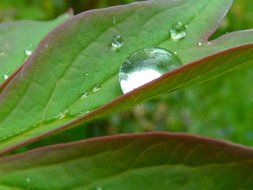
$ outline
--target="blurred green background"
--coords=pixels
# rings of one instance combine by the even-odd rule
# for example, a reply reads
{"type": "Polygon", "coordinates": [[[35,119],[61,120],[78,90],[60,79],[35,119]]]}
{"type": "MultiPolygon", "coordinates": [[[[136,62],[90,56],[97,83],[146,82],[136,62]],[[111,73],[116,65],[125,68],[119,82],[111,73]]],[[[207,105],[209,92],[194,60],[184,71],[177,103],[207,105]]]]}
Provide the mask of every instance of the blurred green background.
{"type": "MultiPolygon", "coordinates": [[[[81,126],[55,135],[45,139],[32,145],[32,147],[50,144],[60,142],[66,142],[86,138],[111,134],[156,131],[166,131],[191,133],[228,140],[246,145],[253,145],[253,64],[248,64],[237,70],[228,73],[220,77],[199,85],[194,86],[172,93],[163,95],[156,99],[137,106],[131,110],[126,111],[116,114],[105,119],[97,120],[85,126],[81,126]]],[[[133,2],[135,0],[31,0],[0,0],[0,21],[2,22],[22,19],[45,20],[52,19],[72,8],[75,14],[90,9],[103,7],[133,2]]],[[[228,15],[212,38],[215,38],[225,33],[238,30],[253,28],[253,0],[236,0],[228,15]]]]}

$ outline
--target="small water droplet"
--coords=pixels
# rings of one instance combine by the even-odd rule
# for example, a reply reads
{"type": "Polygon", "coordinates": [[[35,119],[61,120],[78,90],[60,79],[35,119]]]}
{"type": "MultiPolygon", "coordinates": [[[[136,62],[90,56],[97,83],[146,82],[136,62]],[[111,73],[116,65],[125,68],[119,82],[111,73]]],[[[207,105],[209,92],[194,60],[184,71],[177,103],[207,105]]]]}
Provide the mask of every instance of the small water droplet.
{"type": "Polygon", "coordinates": [[[87,112],[83,112],[86,114],[90,113],[90,111],[85,111],[87,112]]]}
{"type": "Polygon", "coordinates": [[[118,34],[115,35],[114,34],[111,42],[111,45],[113,50],[117,50],[122,47],[124,43],[123,40],[122,36],[118,34]]]}
{"type": "Polygon", "coordinates": [[[81,117],[86,115],[90,113],[90,111],[86,111],[84,112],[80,112],[75,115],[77,117],[81,117]]]}
{"type": "Polygon", "coordinates": [[[176,22],[178,23],[174,24],[170,30],[170,36],[172,40],[177,41],[181,40],[182,39],[186,36],[187,32],[186,31],[186,26],[180,22],[176,22]]]}
{"type": "Polygon", "coordinates": [[[4,80],[7,80],[9,78],[9,74],[7,73],[6,72],[3,76],[4,80]]]}
{"type": "Polygon", "coordinates": [[[24,64],[21,69],[21,73],[20,77],[23,78],[25,70],[24,64]]]}
{"type": "Polygon", "coordinates": [[[176,51],[173,52],[175,53],[173,54],[178,55],[178,52],[176,51]]]}
{"type": "Polygon", "coordinates": [[[105,190],[101,187],[96,187],[96,190],[105,190]]]}
{"type": "Polygon", "coordinates": [[[89,96],[90,92],[85,92],[81,97],[81,99],[85,99],[89,96]]]}
{"type": "Polygon", "coordinates": [[[24,51],[26,56],[29,57],[33,52],[34,47],[33,46],[31,43],[24,51]]]}
{"type": "Polygon", "coordinates": [[[95,84],[92,89],[93,94],[94,93],[100,90],[101,89],[101,85],[99,84],[95,84]]]}
{"type": "Polygon", "coordinates": [[[86,72],[85,76],[89,76],[88,72],[87,74],[86,72]]]}
{"type": "Polygon", "coordinates": [[[55,118],[56,119],[61,119],[65,118],[69,111],[67,108],[66,110],[65,110],[57,115],[55,118]]]}
{"type": "Polygon", "coordinates": [[[122,65],[119,72],[119,79],[122,90],[124,94],[129,92],[153,80],[158,78],[162,75],[177,68],[181,66],[182,64],[179,58],[174,54],[164,49],[158,48],[148,48],[146,49],[138,50],[128,57],[126,61],[122,65]]]}
{"type": "Polygon", "coordinates": [[[199,42],[198,45],[201,46],[202,46],[202,42],[199,42]]]}

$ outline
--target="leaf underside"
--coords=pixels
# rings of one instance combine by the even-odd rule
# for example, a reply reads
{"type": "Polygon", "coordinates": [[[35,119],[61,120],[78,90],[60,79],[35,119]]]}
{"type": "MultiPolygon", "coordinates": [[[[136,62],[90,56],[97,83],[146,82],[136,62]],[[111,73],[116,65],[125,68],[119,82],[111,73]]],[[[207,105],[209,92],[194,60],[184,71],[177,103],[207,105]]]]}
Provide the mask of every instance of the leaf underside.
{"type": "Polygon", "coordinates": [[[2,190],[16,189],[65,190],[79,189],[86,190],[108,189],[113,190],[119,189],[123,190],[158,189],[162,190],[173,189],[214,189],[219,190],[228,189],[232,190],[243,189],[251,189],[253,185],[252,169],[253,165],[253,150],[251,149],[228,143],[194,136],[180,134],[158,133],[148,133],[150,134],[127,135],[121,135],[110,137],[106,137],[72,143],[53,146],[27,152],[23,154],[13,156],[0,159],[0,186],[2,190]]]}
{"type": "Polygon", "coordinates": [[[175,1],[169,0],[158,0],[156,1],[148,1],[98,10],[94,10],[83,13],[72,18],[47,35],[38,46],[33,54],[22,67],[4,86],[0,87],[0,105],[1,109],[0,116],[0,152],[4,152],[36,140],[57,131],[127,108],[165,92],[173,91],[189,85],[200,83],[219,75],[243,64],[253,61],[253,30],[230,33],[212,41],[207,40],[218,26],[231,4],[232,0],[179,0],[175,1]],[[160,78],[130,93],[123,96],[119,86],[118,77],[118,71],[121,65],[130,54],[139,49],[148,47],[161,47],[177,53],[184,64],[183,67],[164,75],[160,78]],[[169,39],[168,30],[177,22],[181,22],[188,26],[186,38],[177,42],[169,39]],[[120,34],[124,40],[124,46],[118,51],[113,51],[110,45],[113,34],[120,34]],[[97,84],[101,84],[101,89],[95,93],[90,90],[97,84]],[[81,98],[85,92],[91,92],[86,99],[81,98]],[[79,115],[88,111],[91,112],[83,117],[79,115]]]}

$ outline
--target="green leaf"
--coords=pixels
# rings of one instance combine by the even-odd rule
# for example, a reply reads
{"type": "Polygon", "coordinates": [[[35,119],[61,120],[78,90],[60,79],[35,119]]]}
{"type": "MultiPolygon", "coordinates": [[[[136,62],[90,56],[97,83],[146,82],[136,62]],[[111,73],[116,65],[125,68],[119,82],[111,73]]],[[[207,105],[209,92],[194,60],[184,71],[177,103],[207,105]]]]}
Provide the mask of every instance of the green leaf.
{"type": "Polygon", "coordinates": [[[56,131],[124,109],[145,100],[155,97],[161,93],[175,90],[191,84],[196,84],[207,80],[253,60],[253,30],[231,33],[210,42],[207,41],[209,36],[213,33],[231,4],[232,0],[179,0],[175,1],[165,0],[155,0],[98,10],[89,11],[74,17],[57,28],[43,39],[33,55],[28,60],[19,72],[1,89],[0,100],[0,150],[4,152],[50,134],[56,131]],[[181,68],[166,74],[160,78],[126,95],[122,96],[118,80],[118,71],[121,65],[128,56],[135,51],[146,47],[161,47],[173,51],[177,51],[180,58],[185,65],[181,68]],[[176,42],[169,39],[168,31],[173,24],[179,21],[187,25],[187,35],[185,39],[176,42]],[[118,51],[113,51],[110,45],[113,34],[120,34],[124,40],[124,46],[118,51]],[[101,89],[94,93],[90,91],[97,84],[101,84],[101,89]],[[91,92],[87,98],[82,99],[83,93],[91,92]],[[80,116],[88,111],[91,113],[84,116],[80,116]]]}
{"type": "Polygon", "coordinates": [[[56,20],[44,22],[34,21],[17,21],[8,23],[4,23],[0,24],[0,84],[6,80],[16,69],[22,65],[26,58],[28,58],[26,54],[25,55],[25,50],[33,51],[43,37],[51,30],[57,26],[70,17],[70,14],[65,14],[56,19],[56,20]]]}
{"type": "Polygon", "coordinates": [[[119,189],[124,190],[157,189],[161,190],[174,189],[214,189],[219,190],[228,189],[232,190],[243,189],[251,189],[253,185],[252,171],[253,163],[253,150],[248,148],[229,143],[200,137],[181,134],[157,133],[148,133],[150,134],[127,135],[121,135],[110,137],[97,138],[78,142],[47,147],[35,150],[22,154],[4,158],[0,160],[0,186],[2,190],[15,189],[19,189],[62,190],[66,189],[70,190],[75,189],[90,190],[107,189],[114,190],[119,189]]]}

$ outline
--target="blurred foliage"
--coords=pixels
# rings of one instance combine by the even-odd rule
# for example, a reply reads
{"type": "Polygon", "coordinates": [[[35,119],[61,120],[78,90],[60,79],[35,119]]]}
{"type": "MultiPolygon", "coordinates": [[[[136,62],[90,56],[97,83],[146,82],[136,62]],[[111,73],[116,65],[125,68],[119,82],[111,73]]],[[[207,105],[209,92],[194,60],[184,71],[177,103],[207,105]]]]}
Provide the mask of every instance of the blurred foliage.
{"type": "Polygon", "coordinates": [[[61,14],[65,12],[69,9],[73,9],[75,14],[91,9],[123,4],[128,3],[134,2],[134,0],[42,0],[44,1],[38,0],[0,0],[0,21],[7,21],[24,19],[39,20],[45,20],[52,19],[61,14]]]}
{"type": "MultiPolygon", "coordinates": [[[[32,147],[61,142],[66,142],[89,137],[121,133],[131,133],[155,130],[192,133],[229,140],[246,145],[253,145],[253,89],[251,85],[253,80],[253,64],[248,64],[239,69],[200,85],[190,87],[180,91],[163,95],[159,98],[138,106],[130,110],[119,113],[108,118],[92,122],[85,127],[81,126],[53,136],[45,139],[33,145],[32,147]]],[[[5,21],[21,19],[34,19],[45,20],[53,18],[73,7],[75,14],[85,10],[132,2],[135,0],[30,0],[0,0],[0,21],[5,21]]],[[[236,0],[228,15],[212,38],[216,38],[225,33],[238,30],[253,28],[253,1],[249,0],[236,0]]]]}
{"type": "Polygon", "coordinates": [[[7,21],[24,19],[37,20],[44,20],[51,19],[60,14],[61,14],[67,10],[67,4],[62,0],[42,0],[44,1],[36,0],[1,0],[0,3],[0,21],[7,21]]]}

